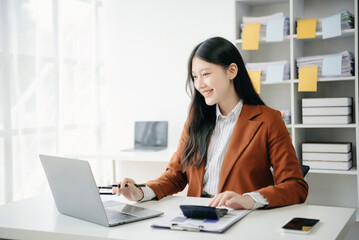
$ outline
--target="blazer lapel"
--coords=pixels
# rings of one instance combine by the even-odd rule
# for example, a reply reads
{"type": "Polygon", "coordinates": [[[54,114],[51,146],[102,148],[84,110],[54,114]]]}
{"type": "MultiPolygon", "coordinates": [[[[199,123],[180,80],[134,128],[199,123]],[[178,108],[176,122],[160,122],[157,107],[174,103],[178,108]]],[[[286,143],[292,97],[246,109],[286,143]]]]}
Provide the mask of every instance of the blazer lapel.
{"type": "Polygon", "coordinates": [[[224,158],[221,170],[219,186],[218,192],[221,192],[224,186],[224,184],[234,164],[246,148],[253,138],[263,121],[258,121],[250,120],[254,117],[261,114],[261,109],[259,105],[250,105],[244,104],[239,117],[236,124],[231,138],[224,158]]]}

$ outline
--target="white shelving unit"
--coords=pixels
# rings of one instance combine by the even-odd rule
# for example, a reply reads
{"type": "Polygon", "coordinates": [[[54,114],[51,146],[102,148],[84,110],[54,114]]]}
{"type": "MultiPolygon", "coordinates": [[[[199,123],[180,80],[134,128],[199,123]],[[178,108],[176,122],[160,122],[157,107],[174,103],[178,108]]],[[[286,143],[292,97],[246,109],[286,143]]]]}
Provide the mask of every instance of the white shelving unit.
{"type": "MultiPolygon", "coordinates": [[[[291,78],[280,83],[270,83],[262,82],[260,96],[268,106],[280,110],[291,110],[291,124],[286,125],[291,135],[293,144],[297,152],[298,158],[301,162],[301,143],[308,141],[321,141],[352,142],[353,160],[353,168],[348,171],[310,170],[306,178],[310,188],[307,203],[312,204],[327,205],[359,208],[359,184],[357,143],[359,143],[358,90],[358,0],[353,0],[235,0],[236,22],[235,26],[236,36],[235,42],[245,62],[265,62],[286,60],[290,62],[291,78]],[[355,73],[353,77],[330,78],[318,78],[318,92],[298,92],[298,73],[295,60],[299,57],[340,53],[346,50],[353,52],[355,56],[355,73]],[[302,124],[301,105],[301,98],[314,98],[318,97],[353,97],[353,123],[345,125],[308,125],[302,124]],[[242,40],[240,26],[243,16],[249,16],[258,17],[272,14],[282,12],[290,18],[290,35],[284,37],[284,42],[266,43],[264,38],[259,40],[259,50],[253,51],[246,51],[241,49],[242,40]],[[304,18],[320,18],[330,16],[343,9],[348,9],[355,17],[355,29],[342,30],[342,36],[323,40],[321,32],[317,32],[315,39],[297,39],[296,30],[296,20],[304,18]]],[[[359,211],[357,211],[357,221],[359,218],[359,211]]]]}

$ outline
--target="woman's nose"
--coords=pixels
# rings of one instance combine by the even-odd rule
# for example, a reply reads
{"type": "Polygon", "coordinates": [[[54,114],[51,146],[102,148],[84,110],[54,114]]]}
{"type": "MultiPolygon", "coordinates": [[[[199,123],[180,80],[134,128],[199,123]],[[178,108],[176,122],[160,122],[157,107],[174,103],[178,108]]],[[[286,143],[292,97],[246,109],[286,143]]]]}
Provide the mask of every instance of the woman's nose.
{"type": "Polygon", "coordinates": [[[197,82],[196,80],[197,84],[196,85],[197,89],[200,89],[205,87],[206,85],[203,79],[204,78],[198,77],[197,82]]]}

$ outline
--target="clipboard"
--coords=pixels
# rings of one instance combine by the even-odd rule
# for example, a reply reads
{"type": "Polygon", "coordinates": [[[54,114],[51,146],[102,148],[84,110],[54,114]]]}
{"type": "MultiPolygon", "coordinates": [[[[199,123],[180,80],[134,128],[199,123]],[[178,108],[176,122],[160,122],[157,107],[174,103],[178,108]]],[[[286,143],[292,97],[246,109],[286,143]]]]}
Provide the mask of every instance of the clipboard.
{"type": "Polygon", "coordinates": [[[197,219],[189,218],[185,217],[182,213],[173,214],[162,217],[151,225],[151,227],[156,228],[164,228],[172,230],[186,231],[199,232],[205,232],[222,233],[232,226],[234,224],[244,217],[249,214],[253,210],[229,210],[228,213],[219,219],[197,219]]]}

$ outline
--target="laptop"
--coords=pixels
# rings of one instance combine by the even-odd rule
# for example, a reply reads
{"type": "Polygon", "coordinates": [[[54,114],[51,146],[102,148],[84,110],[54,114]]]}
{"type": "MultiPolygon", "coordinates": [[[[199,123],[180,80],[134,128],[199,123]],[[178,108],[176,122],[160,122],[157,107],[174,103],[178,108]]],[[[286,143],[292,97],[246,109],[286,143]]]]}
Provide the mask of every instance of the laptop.
{"type": "Polygon", "coordinates": [[[105,226],[109,227],[141,220],[151,218],[162,215],[163,212],[140,207],[115,201],[102,202],[99,191],[92,173],[89,163],[86,161],[75,159],[54,156],[40,155],[40,159],[50,186],[55,203],[58,210],[62,214],[105,226]]]}
{"type": "Polygon", "coordinates": [[[167,148],[168,136],[168,121],[135,121],[134,138],[134,148],[126,149],[121,151],[158,151],[163,150],[167,148]]]}

